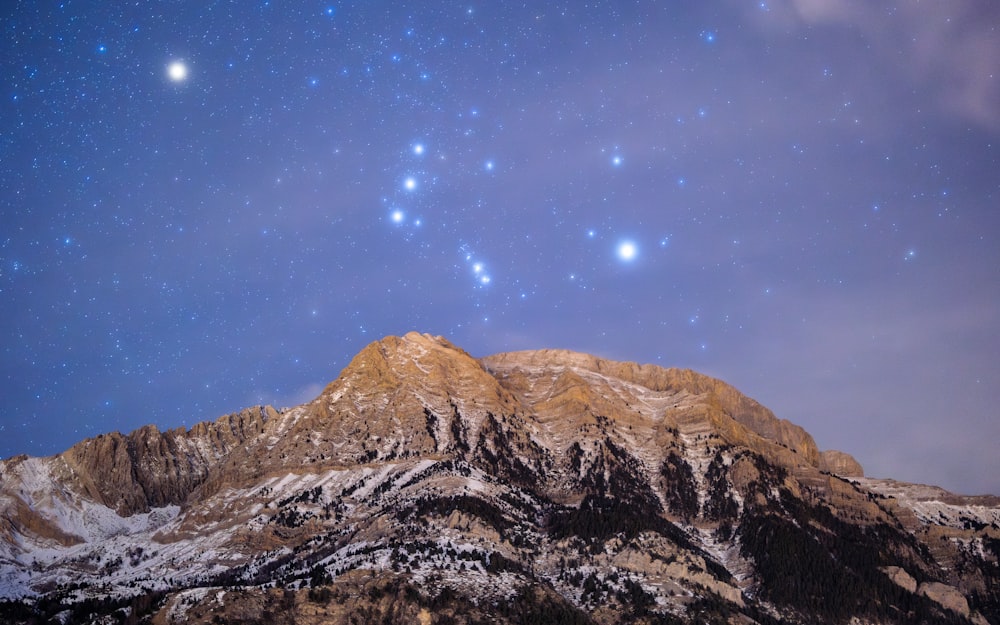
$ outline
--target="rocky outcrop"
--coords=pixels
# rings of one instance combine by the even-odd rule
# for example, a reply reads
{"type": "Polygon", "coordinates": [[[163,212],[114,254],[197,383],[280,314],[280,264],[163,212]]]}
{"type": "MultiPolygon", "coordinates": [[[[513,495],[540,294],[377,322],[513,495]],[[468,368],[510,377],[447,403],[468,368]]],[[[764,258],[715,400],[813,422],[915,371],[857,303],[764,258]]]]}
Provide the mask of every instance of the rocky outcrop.
{"type": "Polygon", "coordinates": [[[925,596],[938,603],[946,608],[964,616],[968,617],[970,613],[968,601],[962,593],[954,587],[940,582],[923,582],[918,588],[916,592],[920,595],[925,596]]]}
{"type": "Polygon", "coordinates": [[[682,392],[704,396],[728,416],[762,437],[793,450],[812,466],[818,466],[820,459],[818,447],[812,437],[802,428],[786,420],[779,419],[769,410],[723,381],[686,369],[669,369],[656,366],[606,360],[594,356],[561,350],[538,350],[504,353],[481,359],[487,369],[507,372],[514,370],[529,371],[533,369],[576,369],[629,382],[656,392],[682,392]]]}
{"type": "Polygon", "coordinates": [[[278,415],[272,407],[260,406],[222,417],[213,423],[200,423],[190,430],[178,429],[162,432],[152,425],[145,426],[127,435],[111,433],[83,441],[59,456],[68,469],[67,483],[86,496],[126,516],[148,511],[152,508],[182,504],[190,493],[205,480],[209,473],[232,448],[261,432],[265,423],[278,415]]]}
{"type": "Polygon", "coordinates": [[[918,585],[916,580],[902,568],[897,566],[890,566],[882,569],[889,578],[897,585],[912,593],[916,593],[918,585]]]}
{"type": "Polygon", "coordinates": [[[821,451],[819,469],[843,477],[864,477],[864,470],[860,463],[849,454],[840,451],[832,450],[821,451]]]}

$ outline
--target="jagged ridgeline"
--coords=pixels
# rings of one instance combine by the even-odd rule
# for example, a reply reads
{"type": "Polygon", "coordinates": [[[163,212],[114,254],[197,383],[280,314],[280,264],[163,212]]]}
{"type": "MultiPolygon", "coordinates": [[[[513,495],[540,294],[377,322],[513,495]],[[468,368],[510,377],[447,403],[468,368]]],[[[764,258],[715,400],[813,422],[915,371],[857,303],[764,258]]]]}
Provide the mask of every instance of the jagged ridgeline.
{"type": "Polygon", "coordinates": [[[810,435],[722,382],[690,371],[610,361],[572,352],[543,350],[475,358],[441,338],[413,333],[372,343],[313,402],[290,409],[253,408],[186,430],[159,431],[153,427],[96,437],[50,458],[15,457],[0,464],[0,623],[423,623],[652,623],[939,623],[1000,625],[1000,500],[962,497],[931,487],[865,478],[859,464],[844,452],[820,452],[810,435]]]}

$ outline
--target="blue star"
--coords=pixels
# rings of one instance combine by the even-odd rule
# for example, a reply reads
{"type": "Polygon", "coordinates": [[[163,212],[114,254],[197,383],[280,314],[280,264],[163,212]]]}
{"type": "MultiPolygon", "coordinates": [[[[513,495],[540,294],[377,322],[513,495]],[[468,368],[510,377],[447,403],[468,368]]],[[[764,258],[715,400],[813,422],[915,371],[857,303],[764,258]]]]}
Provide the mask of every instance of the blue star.
{"type": "Polygon", "coordinates": [[[619,259],[625,262],[631,262],[635,260],[638,254],[638,247],[632,240],[624,240],[619,243],[616,252],[619,259]]]}
{"type": "Polygon", "coordinates": [[[485,265],[481,262],[477,261],[472,263],[472,271],[479,285],[484,287],[488,285],[492,282],[492,278],[486,270],[485,265]]]}

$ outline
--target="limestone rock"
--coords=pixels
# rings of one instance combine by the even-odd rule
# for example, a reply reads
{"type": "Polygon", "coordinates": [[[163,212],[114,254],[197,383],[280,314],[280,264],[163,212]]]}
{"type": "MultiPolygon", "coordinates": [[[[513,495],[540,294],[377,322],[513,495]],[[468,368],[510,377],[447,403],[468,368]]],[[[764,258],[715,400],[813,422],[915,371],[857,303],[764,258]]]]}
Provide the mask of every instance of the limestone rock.
{"type": "Polygon", "coordinates": [[[917,583],[915,579],[901,567],[895,566],[889,566],[882,569],[892,581],[901,587],[912,593],[917,592],[917,583]]]}
{"type": "Polygon", "coordinates": [[[938,582],[923,582],[917,590],[917,594],[925,596],[938,603],[946,608],[964,616],[968,617],[970,613],[968,602],[964,595],[957,589],[953,586],[938,582]]]}
{"type": "Polygon", "coordinates": [[[864,477],[864,470],[860,463],[849,454],[840,451],[832,450],[821,451],[819,469],[844,477],[864,477]]]}
{"type": "Polygon", "coordinates": [[[162,433],[153,425],[145,426],[127,435],[116,433],[100,435],[77,444],[58,457],[66,466],[74,484],[85,495],[115,510],[124,517],[162,506],[182,504],[190,493],[204,480],[220,458],[258,432],[265,422],[278,414],[270,406],[260,406],[222,417],[213,423],[200,423],[189,431],[180,428],[162,433]]]}
{"type": "Polygon", "coordinates": [[[785,420],[779,419],[768,409],[724,382],[687,369],[669,369],[656,366],[606,360],[594,356],[561,350],[538,350],[503,353],[481,359],[488,369],[508,373],[513,370],[529,371],[542,369],[557,370],[579,370],[625,381],[654,392],[682,392],[704,396],[728,416],[762,437],[799,453],[805,462],[818,467],[819,452],[814,440],[804,429],[785,420]]]}

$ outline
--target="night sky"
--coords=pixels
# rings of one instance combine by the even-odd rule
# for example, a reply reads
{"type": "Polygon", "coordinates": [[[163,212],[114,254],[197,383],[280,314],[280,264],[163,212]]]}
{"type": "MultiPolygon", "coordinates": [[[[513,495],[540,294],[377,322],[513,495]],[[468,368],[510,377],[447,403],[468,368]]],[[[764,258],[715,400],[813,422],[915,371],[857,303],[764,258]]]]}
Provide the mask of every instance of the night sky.
{"type": "Polygon", "coordinates": [[[310,400],[369,342],[412,330],[440,334],[477,356],[516,349],[567,348],[616,359],[692,368],[723,379],[813,434],[821,448],[851,452],[872,476],[938,484],[961,493],[1000,492],[1000,4],[991,0],[807,0],[635,2],[366,2],[9,2],[2,8],[0,151],[0,456],[53,454],[88,436],[153,423],[164,429],[195,424],[261,402],[285,407],[310,400]]]}

